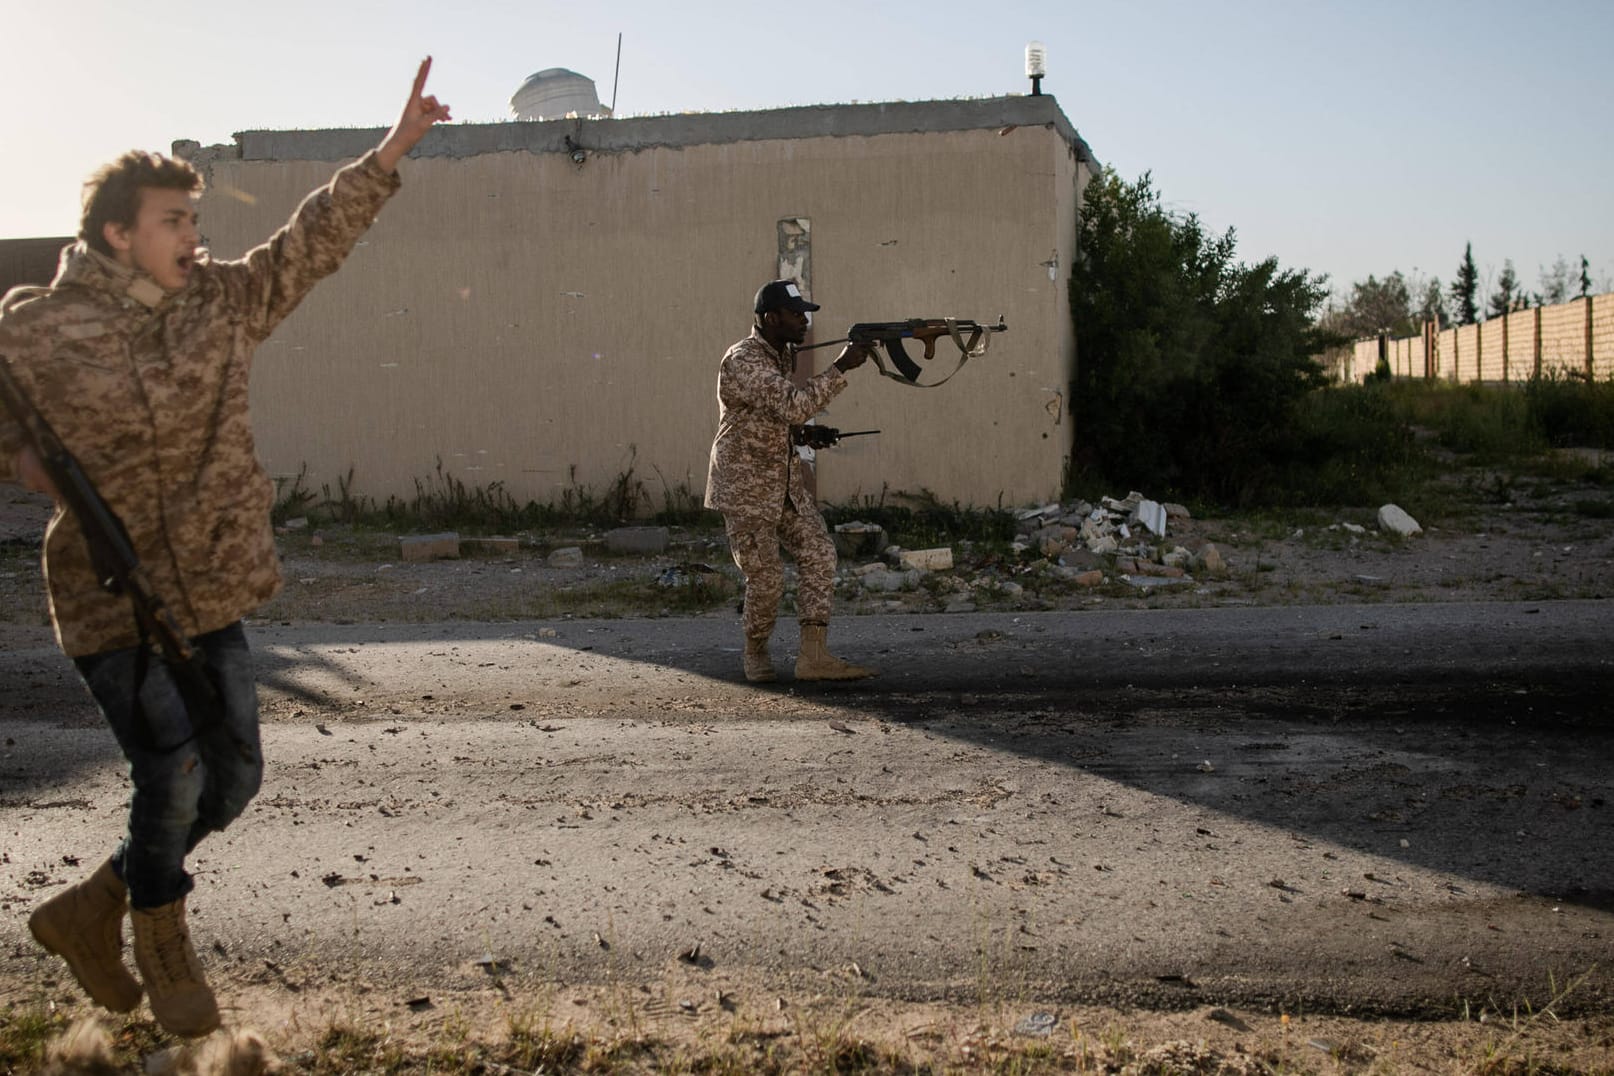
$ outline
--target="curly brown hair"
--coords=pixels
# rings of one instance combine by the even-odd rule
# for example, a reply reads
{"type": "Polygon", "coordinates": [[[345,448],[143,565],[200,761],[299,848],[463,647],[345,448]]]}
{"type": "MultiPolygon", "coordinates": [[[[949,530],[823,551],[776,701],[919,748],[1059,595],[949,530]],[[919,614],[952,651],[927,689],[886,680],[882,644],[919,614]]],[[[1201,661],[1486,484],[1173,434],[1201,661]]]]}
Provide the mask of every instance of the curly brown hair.
{"type": "Polygon", "coordinates": [[[78,237],[92,248],[109,256],[113,253],[104,236],[104,225],[112,223],[128,228],[134,226],[140,205],[140,190],[147,188],[172,189],[195,193],[202,189],[204,179],[189,162],[146,151],[132,150],[101,167],[85,181],[82,194],[82,215],[78,237]]]}

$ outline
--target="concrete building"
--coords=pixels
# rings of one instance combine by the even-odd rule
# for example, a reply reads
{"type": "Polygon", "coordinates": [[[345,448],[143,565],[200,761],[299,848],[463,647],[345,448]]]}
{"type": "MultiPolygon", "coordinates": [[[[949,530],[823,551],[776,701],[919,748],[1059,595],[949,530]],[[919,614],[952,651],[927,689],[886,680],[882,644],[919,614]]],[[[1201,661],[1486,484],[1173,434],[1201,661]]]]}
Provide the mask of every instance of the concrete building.
{"type": "Polygon", "coordinates": [[[0,296],[14,286],[25,285],[45,286],[52,282],[56,274],[62,249],[74,241],[73,237],[0,238],[0,296]]]}
{"type": "MultiPolygon", "coordinates": [[[[291,476],[305,468],[311,489],[350,474],[357,495],[410,497],[438,468],[473,487],[499,482],[518,501],[554,502],[570,487],[602,492],[629,473],[646,487],[645,513],[702,493],[716,417],[715,374],[724,349],[749,331],[754,290],[773,276],[796,276],[822,308],[808,342],[837,338],[851,322],[949,316],[1008,322],[990,350],[937,390],[907,388],[864,367],[821,420],[841,428],[883,431],[818,454],[819,496],[833,502],[927,492],[948,503],[1016,505],[1057,495],[1073,442],[1067,402],[1077,349],[1067,299],[1081,193],[1098,166],[1052,96],[939,102],[822,106],[756,112],[447,126],[431,133],[404,167],[404,187],[337,277],[320,288],[259,352],[253,390],[260,451],[273,474],[291,476]]],[[[306,192],[380,139],[380,129],[239,133],[231,146],[175,145],[207,173],[201,226],[217,256],[233,257],[272,232],[306,192]]],[[[937,376],[952,368],[955,348],[943,340],[931,365],[937,376]]],[[[810,352],[821,369],[839,349],[810,352]]]]}

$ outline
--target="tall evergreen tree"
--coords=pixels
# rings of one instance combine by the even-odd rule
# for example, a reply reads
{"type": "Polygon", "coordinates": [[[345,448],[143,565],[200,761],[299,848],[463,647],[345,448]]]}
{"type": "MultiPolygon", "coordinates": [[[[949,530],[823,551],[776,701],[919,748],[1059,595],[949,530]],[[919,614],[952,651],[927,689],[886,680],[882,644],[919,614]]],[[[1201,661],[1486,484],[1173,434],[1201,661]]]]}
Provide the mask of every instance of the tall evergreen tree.
{"type": "Polygon", "coordinates": [[[1451,291],[1458,325],[1468,325],[1476,323],[1479,318],[1478,301],[1479,277],[1472,253],[1471,242],[1465,245],[1465,253],[1459,267],[1451,291]]]}
{"type": "Polygon", "coordinates": [[[1590,295],[1592,284],[1589,274],[1589,263],[1584,253],[1580,259],[1579,296],[1586,299],[1590,295]]]}

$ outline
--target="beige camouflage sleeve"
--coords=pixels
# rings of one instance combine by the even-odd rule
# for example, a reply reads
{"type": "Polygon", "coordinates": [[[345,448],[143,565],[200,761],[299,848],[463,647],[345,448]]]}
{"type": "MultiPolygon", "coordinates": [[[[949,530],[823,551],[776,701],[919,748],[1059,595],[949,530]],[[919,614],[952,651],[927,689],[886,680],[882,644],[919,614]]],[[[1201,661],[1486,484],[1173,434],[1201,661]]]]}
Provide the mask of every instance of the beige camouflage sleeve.
{"type": "Polygon", "coordinates": [[[243,259],[219,266],[240,290],[256,340],[265,339],[319,281],[337,270],[400,184],[398,174],[382,169],[373,150],[355,162],[338,170],[330,183],[307,196],[286,225],[263,244],[248,252],[243,259]]]}
{"type": "Polygon", "coordinates": [[[800,424],[825,407],[847,384],[845,377],[834,365],[810,378],[805,386],[798,387],[780,373],[770,360],[763,356],[740,354],[732,354],[724,359],[720,383],[724,403],[729,406],[749,407],[764,412],[787,424],[800,424]]]}

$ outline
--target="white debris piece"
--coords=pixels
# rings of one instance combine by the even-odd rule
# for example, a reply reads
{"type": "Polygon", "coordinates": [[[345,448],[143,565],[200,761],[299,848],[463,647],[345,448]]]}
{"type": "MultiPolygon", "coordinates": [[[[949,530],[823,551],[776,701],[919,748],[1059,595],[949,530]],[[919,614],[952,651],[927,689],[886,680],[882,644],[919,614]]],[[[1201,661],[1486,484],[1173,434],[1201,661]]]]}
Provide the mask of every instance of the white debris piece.
{"type": "Polygon", "coordinates": [[[1422,529],[1415,519],[1397,505],[1387,504],[1378,509],[1377,520],[1379,528],[1405,537],[1409,537],[1422,533],[1422,529]]]}

